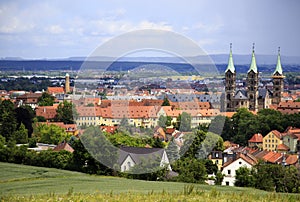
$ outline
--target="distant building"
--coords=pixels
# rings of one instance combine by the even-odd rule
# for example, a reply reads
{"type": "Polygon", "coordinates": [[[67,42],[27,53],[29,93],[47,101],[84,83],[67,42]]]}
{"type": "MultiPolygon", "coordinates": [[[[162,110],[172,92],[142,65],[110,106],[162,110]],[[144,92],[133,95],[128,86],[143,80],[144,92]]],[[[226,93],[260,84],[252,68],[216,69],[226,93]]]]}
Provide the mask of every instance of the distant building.
{"type": "Polygon", "coordinates": [[[283,81],[284,77],[282,72],[282,68],[280,58],[280,50],[278,53],[277,65],[272,77],[273,81],[273,92],[267,89],[263,88],[259,88],[259,73],[258,71],[255,57],[254,46],[253,47],[251,64],[247,73],[246,84],[246,89],[238,89],[236,83],[236,73],[233,60],[231,44],[230,46],[230,51],[227,69],[225,71],[225,107],[226,111],[233,112],[240,108],[246,108],[252,111],[257,111],[261,109],[269,108],[271,104],[277,104],[281,101],[283,89],[283,81]]]}
{"type": "Polygon", "coordinates": [[[263,146],[263,137],[260,133],[256,133],[258,134],[255,134],[252,136],[250,140],[248,140],[248,146],[251,148],[262,148],[263,146]]]}
{"type": "Polygon", "coordinates": [[[65,93],[69,93],[70,91],[70,77],[68,73],[67,73],[65,77],[65,93]]]}

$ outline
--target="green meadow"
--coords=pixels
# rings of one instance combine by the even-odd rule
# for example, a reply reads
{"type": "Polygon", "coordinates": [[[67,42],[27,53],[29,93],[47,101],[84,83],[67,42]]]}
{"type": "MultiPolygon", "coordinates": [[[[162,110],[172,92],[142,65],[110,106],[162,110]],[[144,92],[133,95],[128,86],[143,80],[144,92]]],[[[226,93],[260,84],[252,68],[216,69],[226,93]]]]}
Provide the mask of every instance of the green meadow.
{"type": "Polygon", "coordinates": [[[157,182],[136,180],[114,177],[99,176],[63,170],[6,163],[0,162],[0,201],[269,201],[300,201],[300,195],[292,194],[286,194],[272,193],[250,188],[246,188],[219,186],[213,186],[197,184],[192,184],[173,182],[157,182]]]}

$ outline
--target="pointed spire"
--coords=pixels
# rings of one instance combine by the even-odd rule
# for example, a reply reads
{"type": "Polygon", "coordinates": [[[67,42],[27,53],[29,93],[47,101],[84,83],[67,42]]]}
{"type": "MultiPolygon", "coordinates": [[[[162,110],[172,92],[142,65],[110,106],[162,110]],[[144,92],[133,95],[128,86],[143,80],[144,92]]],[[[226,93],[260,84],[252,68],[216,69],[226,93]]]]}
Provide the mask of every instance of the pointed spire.
{"type": "Polygon", "coordinates": [[[277,73],[281,75],[283,74],[281,63],[280,51],[280,47],[278,47],[278,52],[277,63],[276,68],[273,74],[274,75],[277,73]]]}
{"type": "Polygon", "coordinates": [[[251,70],[254,71],[256,74],[257,72],[257,68],[255,56],[255,50],[254,52],[255,47],[255,43],[253,43],[252,58],[251,64],[250,67],[248,71],[248,74],[251,70]]]}
{"type": "Polygon", "coordinates": [[[233,73],[235,73],[235,69],[232,55],[232,43],[230,43],[230,53],[228,63],[227,70],[226,68],[225,72],[230,71],[233,73]]]}

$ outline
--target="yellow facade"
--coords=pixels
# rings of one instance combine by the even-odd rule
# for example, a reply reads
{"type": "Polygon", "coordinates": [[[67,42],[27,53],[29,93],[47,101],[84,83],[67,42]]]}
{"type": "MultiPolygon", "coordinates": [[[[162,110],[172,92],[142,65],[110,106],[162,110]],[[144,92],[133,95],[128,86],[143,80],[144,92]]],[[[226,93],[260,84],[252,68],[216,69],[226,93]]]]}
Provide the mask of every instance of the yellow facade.
{"type": "Polygon", "coordinates": [[[221,171],[223,163],[223,160],[221,159],[211,159],[212,162],[217,165],[219,171],[221,171]]]}
{"type": "Polygon", "coordinates": [[[277,131],[272,131],[268,133],[263,139],[263,150],[272,151],[276,151],[277,146],[280,144],[282,144],[281,134],[277,131]]]}

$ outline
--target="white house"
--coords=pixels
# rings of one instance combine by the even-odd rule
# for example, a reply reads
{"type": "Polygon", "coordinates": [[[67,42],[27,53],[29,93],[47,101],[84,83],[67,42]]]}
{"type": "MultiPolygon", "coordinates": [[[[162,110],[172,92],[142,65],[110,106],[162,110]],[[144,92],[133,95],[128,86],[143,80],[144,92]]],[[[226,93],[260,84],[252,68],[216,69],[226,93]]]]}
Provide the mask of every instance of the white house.
{"type": "Polygon", "coordinates": [[[236,171],[237,170],[241,167],[246,167],[251,169],[257,162],[257,160],[252,155],[246,154],[248,155],[241,154],[237,154],[237,156],[233,159],[226,162],[223,166],[222,173],[224,176],[224,178],[222,182],[222,185],[230,186],[234,186],[235,181],[236,171]]]}
{"type": "Polygon", "coordinates": [[[168,170],[171,171],[170,163],[165,150],[161,148],[152,148],[132,147],[121,147],[120,149],[119,162],[121,172],[130,171],[131,168],[138,164],[145,163],[147,163],[151,161],[155,163],[155,165],[160,165],[160,167],[162,167],[166,165],[168,166],[168,170]]]}

